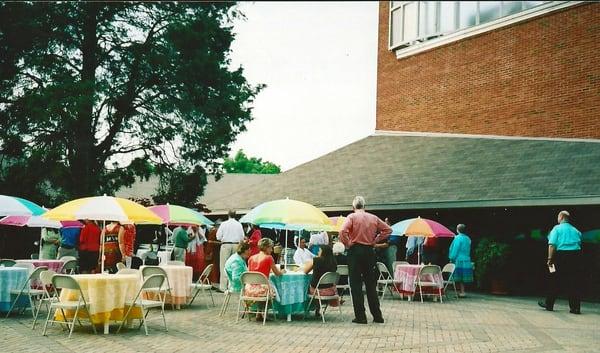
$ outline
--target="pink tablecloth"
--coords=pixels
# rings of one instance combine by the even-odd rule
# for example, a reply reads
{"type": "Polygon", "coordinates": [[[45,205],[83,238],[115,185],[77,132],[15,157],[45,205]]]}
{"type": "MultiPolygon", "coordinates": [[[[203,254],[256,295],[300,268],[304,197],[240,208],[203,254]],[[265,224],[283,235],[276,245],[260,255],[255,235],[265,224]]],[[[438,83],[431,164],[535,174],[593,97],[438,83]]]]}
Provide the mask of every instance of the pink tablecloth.
{"type": "MultiPolygon", "coordinates": [[[[171,288],[172,296],[168,295],[167,294],[166,303],[175,304],[186,304],[191,295],[191,289],[193,270],[191,266],[167,265],[161,265],[160,267],[165,270],[171,288]]],[[[140,271],[144,268],[149,266],[140,266],[140,271]]]]}
{"type": "MultiPolygon", "coordinates": [[[[16,260],[17,263],[25,263],[32,264],[36,268],[42,266],[46,266],[50,270],[57,272],[55,273],[60,273],[64,264],[64,260],[55,260],[33,259],[25,259],[21,260],[16,260]]],[[[31,284],[33,288],[41,288],[41,281],[37,280],[31,284]]]]}
{"type": "MultiPolygon", "coordinates": [[[[396,288],[400,293],[412,296],[414,295],[416,291],[417,277],[421,268],[424,266],[420,265],[400,264],[395,268],[394,275],[394,280],[396,283],[396,288]]],[[[432,281],[437,283],[439,287],[443,287],[443,280],[441,273],[434,275],[428,275],[422,280],[430,282],[432,281]]],[[[423,287],[423,292],[427,294],[438,293],[437,288],[429,287],[423,287]]]]}

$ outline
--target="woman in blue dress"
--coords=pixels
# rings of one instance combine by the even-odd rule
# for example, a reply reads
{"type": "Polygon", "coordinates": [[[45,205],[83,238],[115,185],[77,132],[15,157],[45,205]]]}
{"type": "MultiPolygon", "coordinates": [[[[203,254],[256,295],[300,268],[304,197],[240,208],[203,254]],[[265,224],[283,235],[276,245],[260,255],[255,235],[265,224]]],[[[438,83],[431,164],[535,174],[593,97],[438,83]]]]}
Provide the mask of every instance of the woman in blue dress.
{"type": "Polygon", "coordinates": [[[458,284],[459,290],[459,297],[465,297],[465,288],[464,284],[473,282],[473,268],[470,257],[471,243],[471,239],[465,234],[466,228],[465,224],[459,224],[457,227],[457,235],[453,240],[450,246],[449,255],[450,262],[455,263],[455,269],[453,277],[454,281],[458,284]]]}

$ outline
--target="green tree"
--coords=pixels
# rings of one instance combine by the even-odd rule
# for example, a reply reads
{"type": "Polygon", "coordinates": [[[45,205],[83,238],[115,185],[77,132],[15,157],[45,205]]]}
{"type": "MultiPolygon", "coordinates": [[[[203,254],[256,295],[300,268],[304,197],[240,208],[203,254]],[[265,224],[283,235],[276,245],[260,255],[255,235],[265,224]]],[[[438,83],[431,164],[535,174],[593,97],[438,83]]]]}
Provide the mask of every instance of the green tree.
{"type": "Polygon", "coordinates": [[[15,3],[1,2],[0,7],[0,193],[19,194],[48,205],[76,197],[113,192],[121,186],[131,185],[137,177],[148,177],[152,172],[160,175],[161,185],[156,196],[185,197],[185,201],[195,199],[203,190],[207,173],[218,173],[221,167],[219,161],[228,154],[230,145],[251,119],[251,104],[263,85],[251,86],[244,77],[242,68],[231,69],[229,55],[233,38],[231,21],[241,16],[234,3],[82,2],[40,3],[31,2],[15,3]],[[182,191],[182,184],[193,187],[182,191]]]}
{"type": "Polygon", "coordinates": [[[223,167],[227,173],[240,173],[263,174],[277,174],[281,171],[279,166],[273,163],[266,161],[263,162],[261,158],[249,157],[240,149],[236,154],[233,159],[227,158],[224,160],[223,167]]]}

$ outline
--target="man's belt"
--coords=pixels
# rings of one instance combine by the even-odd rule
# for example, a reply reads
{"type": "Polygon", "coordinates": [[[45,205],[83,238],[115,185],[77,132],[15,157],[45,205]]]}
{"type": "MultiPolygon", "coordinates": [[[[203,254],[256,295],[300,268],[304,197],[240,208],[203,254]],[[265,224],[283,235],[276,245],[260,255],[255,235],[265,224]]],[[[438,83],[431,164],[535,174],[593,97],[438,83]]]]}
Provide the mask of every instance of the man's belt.
{"type": "Polygon", "coordinates": [[[222,244],[239,244],[239,242],[222,242],[222,244]]]}

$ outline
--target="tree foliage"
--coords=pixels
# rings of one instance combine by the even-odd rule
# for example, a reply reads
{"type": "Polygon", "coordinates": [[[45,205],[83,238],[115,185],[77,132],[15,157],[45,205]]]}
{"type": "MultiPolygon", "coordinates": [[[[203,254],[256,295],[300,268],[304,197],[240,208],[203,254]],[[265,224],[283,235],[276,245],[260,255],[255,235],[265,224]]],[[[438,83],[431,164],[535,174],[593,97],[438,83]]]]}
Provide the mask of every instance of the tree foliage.
{"type": "Polygon", "coordinates": [[[251,86],[244,77],[242,68],[230,69],[230,46],[234,37],[231,26],[232,20],[240,16],[233,3],[85,2],[38,3],[16,3],[1,2],[0,11],[0,193],[18,194],[49,205],[72,198],[112,192],[123,186],[131,185],[136,179],[155,173],[160,176],[161,184],[157,197],[184,204],[191,202],[201,193],[208,174],[221,171],[219,161],[228,154],[230,145],[251,119],[251,104],[263,85],[251,86]]]}
{"type": "Polygon", "coordinates": [[[249,157],[240,149],[236,154],[233,159],[227,157],[222,165],[227,173],[239,173],[262,174],[277,174],[281,171],[279,166],[273,163],[266,161],[263,162],[261,158],[249,157]]]}

